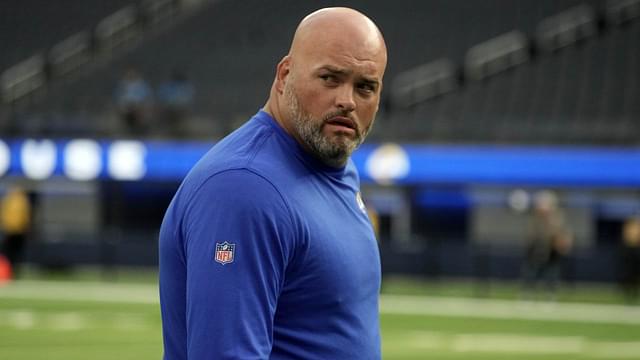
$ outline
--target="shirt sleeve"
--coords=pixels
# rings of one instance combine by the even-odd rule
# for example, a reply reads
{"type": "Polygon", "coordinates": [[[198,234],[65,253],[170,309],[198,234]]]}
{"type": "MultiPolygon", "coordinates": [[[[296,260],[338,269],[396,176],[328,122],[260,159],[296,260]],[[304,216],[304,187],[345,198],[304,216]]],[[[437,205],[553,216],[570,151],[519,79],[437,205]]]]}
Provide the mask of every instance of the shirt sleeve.
{"type": "Polygon", "coordinates": [[[273,321],[278,299],[283,283],[284,275],[295,240],[291,225],[290,212],[280,194],[272,184],[262,177],[248,170],[230,170],[216,175],[209,179],[196,191],[185,211],[184,232],[187,273],[186,302],[187,350],[189,359],[268,359],[272,347],[273,321]],[[216,251],[222,251],[219,256],[216,261],[216,251]]]}

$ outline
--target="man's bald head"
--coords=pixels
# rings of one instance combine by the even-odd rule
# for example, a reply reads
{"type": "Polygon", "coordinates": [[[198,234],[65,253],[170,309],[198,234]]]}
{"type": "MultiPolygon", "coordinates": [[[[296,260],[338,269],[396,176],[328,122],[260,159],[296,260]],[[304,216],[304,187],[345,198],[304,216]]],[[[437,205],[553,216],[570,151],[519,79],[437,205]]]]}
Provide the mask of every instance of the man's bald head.
{"type": "Polygon", "coordinates": [[[387,54],[386,47],[382,34],[373,21],[363,14],[353,9],[341,7],[319,9],[305,17],[298,26],[294,35],[289,54],[294,57],[299,53],[327,45],[342,45],[346,42],[350,47],[355,43],[361,44],[364,50],[370,51],[373,56],[382,60],[385,67],[387,54]]]}
{"type": "Polygon", "coordinates": [[[372,125],[378,109],[383,77],[387,62],[387,50],[382,34],[373,21],[363,14],[353,9],[338,7],[318,10],[305,17],[296,29],[289,53],[278,63],[276,77],[265,110],[274,116],[277,122],[307,150],[325,163],[335,167],[343,166],[354,149],[362,143],[372,125]]]}

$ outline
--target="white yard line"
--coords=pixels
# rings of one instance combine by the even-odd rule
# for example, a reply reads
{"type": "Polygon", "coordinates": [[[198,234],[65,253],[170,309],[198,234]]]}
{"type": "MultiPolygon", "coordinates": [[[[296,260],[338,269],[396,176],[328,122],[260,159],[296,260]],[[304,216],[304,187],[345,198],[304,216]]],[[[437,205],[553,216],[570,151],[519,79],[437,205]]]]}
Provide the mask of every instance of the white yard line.
{"type": "Polygon", "coordinates": [[[46,325],[46,328],[52,329],[58,331],[76,331],[84,329],[89,327],[90,322],[90,318],[86,315],[79,312],[59,312],[47,315],[44,321],[46,325]]]}
{"type": "Polygon", "coordinates": [[[432,297],[397,295],[381,295],[380,313],[396,314],[470,317],[504,319],[540,320],[547,321],[567,321],[591,323],[631,324],[636,325],[640,324],[640,307],[618,305],[573,303],[529,302],[502,300],[440,297],[432,297]]]}
{"type": "Polygon", "coordinates": [[[36,319],[33,312],[25,310],[18,310],[14,311],[5,313],[7,314],[0,313],[0,319],[6,317],[5,322],[10,326],[16,329],[21,330],[28,330],[33,328],[36,324],[36,319]]]}
{"type": "Polygon", "coordinates": [[[157,327],[157,323],[151,319],[132,312],[131,313],[119,312],[111,314],[107,319],[100,316],[79,311],[52,311],[42,312],[34,310],[19,308],[21,309],[0,309],[0,327],[9,327],[18,330],[22,330],[43,329],[57,331],[78,331],[93,328],[99,328],[101,327],[112,328],[119,331],[139,331],[157,327]]]}
{"type": "Polygon", "coordinates": [[[71,301],[121,303],[125,303],[154,304],[158,303],[158,290],[156,285],[150,284],[128,284],[101,282],[72,282],[50,281],[32,281],[17,281],[0,287],[0,299],[4,298],[11,299],[44,299],[66,301],[71,301]]]}
{"type": "Polygon", "coordinates": [[[587,343],[583,337],[562,337],[540,336],[489,333],[487,334],[458,334],[453,337],[452,347],[455,352],[478,352],[501,353],[549,354],[579,354],[584,352],[587,343]]]}
{"type": "Polygon", "coordinates": [[[562,355],[568,358],[587,357],[610,359],[637,359],[640,352],[640,342],[606,342],[590,340],[580,336],[553,336],[520,335],[503,333],[457,334],[421,331],[415,331],[407,334],[401,339],[395,341],[393,345],[399,348],[409,347],[426,351],[441,351],[467,353],[506,354],[512,354],[516,359],[518,355],[562,355]]]}

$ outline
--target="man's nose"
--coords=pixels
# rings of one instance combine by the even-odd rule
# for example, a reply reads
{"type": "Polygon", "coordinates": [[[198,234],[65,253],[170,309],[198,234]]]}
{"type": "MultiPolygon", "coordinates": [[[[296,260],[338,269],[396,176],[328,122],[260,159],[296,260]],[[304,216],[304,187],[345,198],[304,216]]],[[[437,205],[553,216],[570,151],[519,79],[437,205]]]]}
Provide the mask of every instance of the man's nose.
{"type": "Polygon", "coordinates": [[[354,98],[354,89],[352,86],[342,85],[338,90],[336,97],[336,106],[341,110],[347,112],[355,111],[356,105],[354,98]]]}

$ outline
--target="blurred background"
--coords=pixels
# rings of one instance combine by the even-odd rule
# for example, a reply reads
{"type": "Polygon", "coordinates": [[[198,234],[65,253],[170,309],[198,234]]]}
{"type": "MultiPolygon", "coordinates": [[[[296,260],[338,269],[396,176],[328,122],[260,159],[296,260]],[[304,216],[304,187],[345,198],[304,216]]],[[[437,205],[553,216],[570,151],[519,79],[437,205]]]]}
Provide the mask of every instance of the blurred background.
{"type": "MultiPolygon", "coordinates": [[[[483,0],[376,1],[90,0],[4,0],[0,5],[0,194],[4,260],[0,261],[0,277],[27,280],[0,289],[0,321],[25,325],[36,320],[14,309],[32,294],[28,288],[48,289],[42,279],[92,279],[110,294],[128,291],[109,287],[123,280],[149,286],[139,303],[153,305],[158,229],[167,206],[185,173],[214,143],[247,120],[265,103],[277,62],[286,54],[294,29],[303,16],[319,7],[339,5],[360,9],[379,25],[387,41],[389,57],[380,111],[368,140],[353,156],[361,175],[363,197],[378,231],[383,267],[383,292],[452,296],[538,300],[637,304],[640,274],[640,0],[483,0]]],[[[454,344],[459,330],[425,329],[415,344],[454,344]]],[[[152,332],[146,343],[152,354],[159,354],[159,321],[156,312],[145,307],[152,332]]],[[[408,344],[389,348],[386,358],[424,358],[430,347],[418,347],[414,355],[403,354],[408,344]]],[[[593,344],[579,349],[602,350],[604,359],[640,354],[638,337],[618,356],[593,344]]],[[[7,343],[2,358],[40,358],[7,343]]],[[[394,344],[406,340],[407,329],[387,330],[394,344]]],[[[388,301],[382,312],[408,304],[388,301]]],[[[383,317],[383,325],[407,323],[383,317]]],[[[123,318],[140,317],[134,310],[123,318]]]]}

